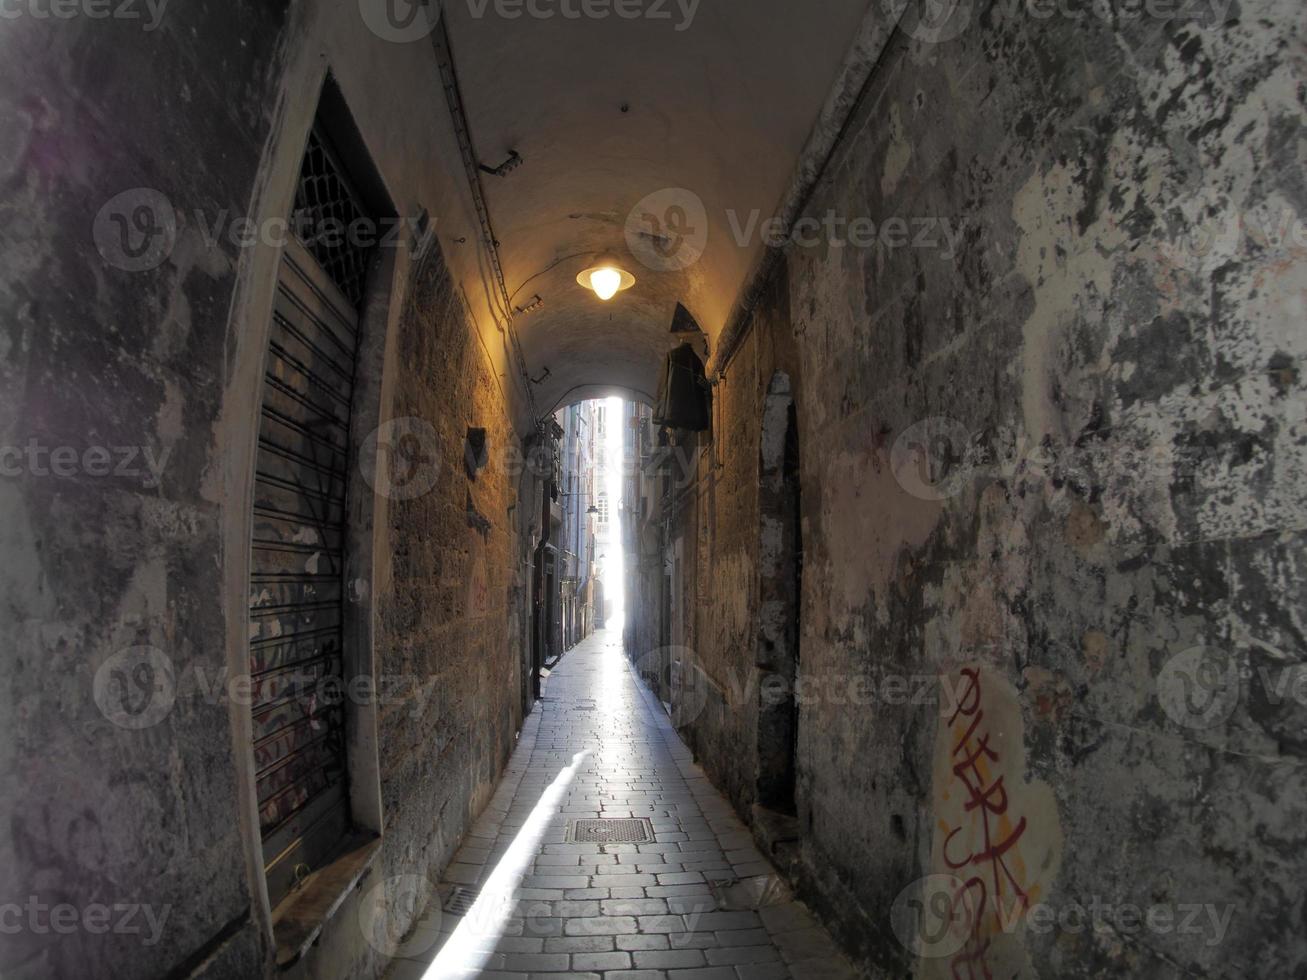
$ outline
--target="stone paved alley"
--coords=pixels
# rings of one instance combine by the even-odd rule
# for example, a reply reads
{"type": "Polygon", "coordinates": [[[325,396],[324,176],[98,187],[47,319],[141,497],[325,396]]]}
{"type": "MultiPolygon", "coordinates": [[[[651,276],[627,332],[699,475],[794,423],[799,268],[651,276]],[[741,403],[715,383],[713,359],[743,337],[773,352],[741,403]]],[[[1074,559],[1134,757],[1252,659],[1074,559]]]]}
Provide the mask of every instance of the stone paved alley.
{"type": "Polygon", "coordinates": [[[803,904],[792,900],[743,824],[695,764],[665,715],[622,656],[618,630],[598,631],[567,654],[548,679],[539,709],[528,721],[500,788],[449,867],[436,900],[401,946],[389,980],[479,977],[519,980],[539,975],[614,980],[780,980],[837,980],[854,974],[803,904]],[[655,840],[647,844],[565,843],[569,821],[588,818],[649,818],[655,840]],[[456,888],[483,885],[494,876],[497,888],[464,918],[440,910],[456,888]],[[507,895],[513,906],[500,927],[494,909],[507,895]],[[525,835],[531,844],[519,858],[510,852],[525,835]],[[540,803],[549,786],[562,788],[556,799],[540,803]]]}

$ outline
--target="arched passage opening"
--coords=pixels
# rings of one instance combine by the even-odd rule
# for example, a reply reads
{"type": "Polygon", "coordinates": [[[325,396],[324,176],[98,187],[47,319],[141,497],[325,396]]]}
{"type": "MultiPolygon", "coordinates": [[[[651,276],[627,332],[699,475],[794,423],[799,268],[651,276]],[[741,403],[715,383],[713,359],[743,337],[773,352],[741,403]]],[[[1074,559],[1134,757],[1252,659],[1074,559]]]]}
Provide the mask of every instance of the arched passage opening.
{"type": "Polygon", "coordinates": [[[620,385],[580,384],[543,419],[533,453],[541,479],[538,520],[534,524],[531,556],[531,661],[526,672],[531,679],[529,698],[539,698],[542,674],[552,668],[565,653],[597,629],[618,625],[625,586],[624,532],[621,514],[629,480],[639,471],[642,441],[631,422],[648,415],[649,395],[620,385]]]}

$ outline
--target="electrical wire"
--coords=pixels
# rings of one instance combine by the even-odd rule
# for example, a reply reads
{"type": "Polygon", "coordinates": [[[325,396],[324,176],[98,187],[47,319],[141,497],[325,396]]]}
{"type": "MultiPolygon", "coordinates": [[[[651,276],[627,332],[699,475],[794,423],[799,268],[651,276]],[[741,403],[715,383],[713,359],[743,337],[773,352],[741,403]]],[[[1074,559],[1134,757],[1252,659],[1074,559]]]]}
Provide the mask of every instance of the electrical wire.
{"type": "Polygon", "coordinates": [[[483,245],[489,257],[503,307],[500,313],[527,400],[533,423],[538,431],[542,426],[526,361],[513,322],[513,309],[507,289],[498,247],[481,179],[480,165],[476,157],[464,104],[458,82],[446,20],[443,14],[439,19],[438,28],[432,34],[445,93],[480,226],[483,245]]]}

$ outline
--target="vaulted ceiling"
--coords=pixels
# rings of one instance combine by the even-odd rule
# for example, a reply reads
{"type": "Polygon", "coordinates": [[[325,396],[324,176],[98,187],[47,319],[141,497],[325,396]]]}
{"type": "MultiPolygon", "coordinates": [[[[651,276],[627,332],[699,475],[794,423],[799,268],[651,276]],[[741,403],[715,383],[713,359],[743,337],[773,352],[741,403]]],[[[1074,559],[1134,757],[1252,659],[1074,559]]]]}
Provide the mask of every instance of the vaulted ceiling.
{"type": "Polygon", "coordinates": [[[477,155],[493,168],[518,151],[524,162],[505,176],[482,177],[513,305],[522,308],[537,294],[544,303],[514,320],[531,375],[549,374],[535,389],[540,411],[615,388],[653,395],[664,353],[678,341],[670,330],[680,302],[714,343],[764,245],[756,228],[747,238],[739,232],[768,219],[782,200],[798,159],[867,9],[867,0],[650,0],[594,5],[608,17],[563,16],[586,8],[582,0],[541,0],[536,8],[553,16],[501,17],[496,2],[447,4],[447,23],[477,155]],[[635,286],[605,304],[576,283],[576,275],[606,252],[637,277],[635,286]],[[668,16],[621,18],[618,8],[668,16]]]}

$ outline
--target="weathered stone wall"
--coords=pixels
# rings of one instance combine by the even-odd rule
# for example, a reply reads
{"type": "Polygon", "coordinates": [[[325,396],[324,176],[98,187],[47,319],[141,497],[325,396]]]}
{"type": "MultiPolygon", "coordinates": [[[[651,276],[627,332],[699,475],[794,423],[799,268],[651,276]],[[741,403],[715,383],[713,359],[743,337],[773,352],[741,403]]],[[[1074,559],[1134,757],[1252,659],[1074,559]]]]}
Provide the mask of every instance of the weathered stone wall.
{"type": "MultiPolygon", "coordinates": [[[[356,6],[255,2],[169,4],[157,26],[119,19],[6,17],[0,37],[0,441],[0,634],[6,638],[0,701],[0,903],[23,907],[20,930],[0,943],[0,970],[6,977],[203,975],[253,977],[272,973],[268,914],[257,893],[257,838],[241,788],[249,750],[223,682],[246,648],[249,484],[276,252],[263,240],[241,245],[230,234],[237,219],[284,216],[325,69],[335,75],[398,214],[409,219],[428,209],[441,237],[419,270],[405,248],[384,260],[380,293],[385,375],[367,379],[382,418],[418,418],[433,427],[438,479],[428,494],[376,502],[376,564],[371,581],[351,582],[351,597],[373,603],[375,671],[385,698],[378,723],[383,848],[369,883],[405,874],[435,876],[468,820],[485,802],[519,726],[525,587],[519,522],[525,527],[533,484],[514,463],[502,335],[467,311],[467,297],[482,291],[475,244],[448,252],[454,240],[476,241],[454,140],[442,113],[418,117],[392,97],[396,90],[441,91],[430,43],[397,46],[363,31],[356,6]],[[139,270],[95,219],[117,194],[147,187],[154,220],[176,219],[156,261],[139,270]],[[141,905],[121,932],[121,914],[62,933],[49,928],[49,906],[141,905]],[[144,646],[166,659],[173,684],[129,673],[129,689],[113,688],[112,665],[144,646]],[[492,463],[471,482],[462,468],[467,427],[488,429],[492,463]],[[140,727],[124,727],[114,697],[150,702],[140,727]],[[388,682],[417,681],[408,699],[388,682]]],[[[352,899],[333,921],[299,976],[376,975],[383,958],[363,941],[352,899]]]]}
{"type": "MultiPolygon", "coordinates": [[[[223,503],[217,496],[215,432],[227,379],[230,308],[240,251],[225,242],[206,249],[194,224],[184,229],[171,260],[145,272],[112,267],[97,251],[96,214],[116,193],[152,186],[187,213],[247,205],[273,115],[264,97],[275,81],[284,4],[195,5],[151,31],[131,21],[5,19],[0,60],[0,445],[45,450],[41,461],[9,467],[0,483],[0,634],[5,637],[0,699],[0,902],[150,906],[164,920],[158,932],[97,934],[81,927],[59,935],[39,910],[1,944],[0,969],[6,976],[158,977],[204,951],[218,951],[229,974],[259,975],[265,950],[251,916],[228,707],[218,698],[158,695],[137,730],[113,724],[93,697],[96,671],[125,649],[153,646],[185,676],[217,679],[226,666],[224,606],[246,600],[224,592],[223,503]],[[76,453],[62,477],[49,464],[59,446],[76,453]],[[112,471],[106,477],[97,456],[83,455],[95,447],[110,448],[112,471]],[[158,479],[146,465],[145,451],[157,462],[158,479]]],[[[135,684],[121,695],[138,704],[135,684]]]]}
{"type": "MultiPolygon", "coordinates": [[[[691,650],[697,675],[690,680],[696,701],[692,712],[686,713],[688,742],[695,751],[735,763],[717,768],[718,784],[736,800],[750,800],[754,766],[738,762],[751,759],[754,709],[752,659],[757,619],[758,485],[757,481],[758,429],[755,425],[728,423],[714,429],[707,454],[698,460],[696,483],[684,492],[693,499],[695,524],[686,528],[685,608],[691,611],[683,638],[671,637],[691,650]]],[[[751,419],[756,416],[757,402],[753,373],[756,340],[747,338],[740,359],[740,373],[714,389],[715,411],[721,420],[751,419]]]]}
{"type": "MultiPolygon", "coordinates": [[[[785,250],[790,299],[766,304],[750,335],[798,340],[804,519],[799,811],[804,836],[801,885],[867,962],[896,975],[945,976],[985,965],[995,975],[1289,975],[1307,964],[1301,932],[1304,813],[1302,666],[1307,647],[1302,611],[1307,462],[1301,358],[1306,344],[1307,264],[1302,7],[1271,0],[1232,6],[1218,25],[1207,7],[1116,20],[980,4],[961,33],[900,32],[889,46],[806,214],[820,223],[785,250]],[[927,874],[947,874],[944,896],[963,883],[976,916],[921,959],[907,949],[909,899],[937,900],[939,892],[902,891],[927,874]],[[1053,925],[1012,914],[1022,900],[1051,909],[1053,925]],[[829,234],[826,218],[874,220],[874,233],[839,225],[829,234]]],[[[722,464],[701,520],[719,534],[698,576],[724,595],[706,605],[693,640],[709,673],[748,674],[753,631],[726,602],[752,588],[750,528],[724,529],[757,460],[746,463],[767,377],[749,340],[726,366],[717,428],[722,464]]],[[[752,705],[728,721],[707,707],[689,727],[695,750],[744,811],[750,774],[740,774],[752,705]]]]}
{"type": "MultiPolygon", "coordinates": [[[[744,337],[728,372],[714,387],[714,431],[701,437],[704,449],[672,447],[665,469],[685,504],[673,532],[682,542],[681,580],[675,583],[684,613],[681,634],[671,633],[672,652],[693,664],[693,673],[684,678],[675,718],[684,738],[712,769],[717,783],[745,813],[754,805],[756,792],[757,720],[761,681],[772,672],[755,667],[761,634],[759,569],[762,540],[759,494],[762,420],[767,387],[778,370],[797,380],[797,362],[789,326],[788,283],[782,276],[770,282],[756,316],[758,326],[744,337]]],[[[641,625],[641,636],[657,635],[656,591],[646,594],[637,587],[635,620],[641,625]]],[[[649,646],[642,646],[632,652],[638,658],[649,646]]],[[[656,576],[648,575],[645,581],[656,586],[656,576]]]]}
{"type": "Polygon", "coordinates": [[[426,874],[435,882],[462,833],[487,802],[520,727],[521,653],[516,625],[527,582],[521,576],[513,505],[521,472],[501,392],[474,337],[463,303],[438,255],[421,268],[399,338],[402,369],[393,408],[394,416],[429,420],[437,434],[436,457],[446,462],[429,494],[390,503],[390,550],[389,587],[379,605],[378,671],[385,675],[421,677],[427,689],[382,714],[379,727],[382,786],[385,806],[384,864],[387,875],[426,874]],[[469,482],[462,461],[467,427],[485,427],[493,462],[469,482]]]}

